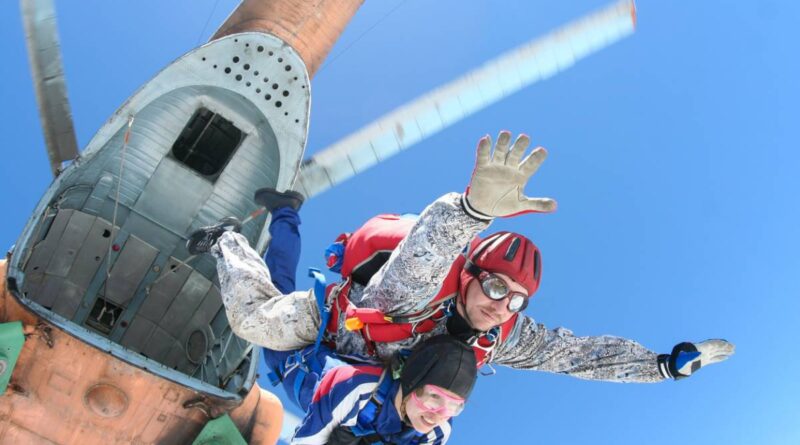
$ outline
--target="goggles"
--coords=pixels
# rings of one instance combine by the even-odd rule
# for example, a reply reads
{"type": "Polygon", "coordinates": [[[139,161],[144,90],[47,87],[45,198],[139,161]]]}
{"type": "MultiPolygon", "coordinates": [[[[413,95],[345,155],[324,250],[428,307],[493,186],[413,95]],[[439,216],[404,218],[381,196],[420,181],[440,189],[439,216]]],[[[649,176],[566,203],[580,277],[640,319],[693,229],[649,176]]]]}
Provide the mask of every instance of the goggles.
{"type": "Polygon", "coordinates": [[[456,416],[463,411],[465,403],[464,399],[447,394],[445,391],[433,385],[425,385],[421,395],[417,396],[417,391],[412,392],[410,398],[421,411],[428,413],[433,413],[439,415],[451,417],[456,416]]]}
{"type": "Polygon", "coordinates": [[[505,280],[494,274],[479,268],[473,264],[468,270],[469,273],[476,277],[479,281],[484,294],[490,299],[496,301],[502,300],[508,298],[508,303],[507,307],[510,312],[515,313],[523,311],[527,306],[529,297],[526,293],[512,292],[505,280]]]}

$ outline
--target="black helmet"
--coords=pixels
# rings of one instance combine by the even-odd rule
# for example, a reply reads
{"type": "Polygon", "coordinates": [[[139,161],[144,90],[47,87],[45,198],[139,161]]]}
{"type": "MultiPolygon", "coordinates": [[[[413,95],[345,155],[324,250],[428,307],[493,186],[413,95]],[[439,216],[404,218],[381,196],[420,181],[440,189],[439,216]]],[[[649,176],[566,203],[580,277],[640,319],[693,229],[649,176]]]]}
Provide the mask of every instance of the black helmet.
{"type": "Polygon", "coordinates": [[[431,338],[419,344],[406,359],[401,372],[400,381],[404,396],[427,384],[435,385],[448,390],[467,400],[472,390],[477,377],[477,363],[473,349],[464,342],[449,335],[440,335],[431,338]]]}

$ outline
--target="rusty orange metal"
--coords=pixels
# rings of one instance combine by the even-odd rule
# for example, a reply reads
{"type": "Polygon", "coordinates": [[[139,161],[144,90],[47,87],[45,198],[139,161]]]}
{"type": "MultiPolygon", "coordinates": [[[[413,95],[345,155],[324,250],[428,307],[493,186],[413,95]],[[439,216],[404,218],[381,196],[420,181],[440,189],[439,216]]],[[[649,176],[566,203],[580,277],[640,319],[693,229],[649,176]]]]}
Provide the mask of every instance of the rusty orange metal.
{"type": "Polygon", "coordinates": [[[209,419],[228,413],[249,443],[272,444],[277,442],[283,418],[282,403],[273,395],[255,385],[241,402],[236,402],[209,397],[140,369],[91,346],[48,324],[19,303],[5,285],[7,263],[4,259],[0,264],[0,278],[3,284],[0,294],[0,322],[22,321],[25,326],[26,340],[7,391],[0,399],[0,444],[62,444],[66,445],[155,444],[190,444],[209,419]]]}
{"type": "Polygon", "coordinates": [[[364,0],[244,0],[212,36],[211,41],[234,33],[251,32],[263,32],[275,35],[297,51],[305,63],[310,77],[314,75],[348,23],[361,5],[364,0]]]}

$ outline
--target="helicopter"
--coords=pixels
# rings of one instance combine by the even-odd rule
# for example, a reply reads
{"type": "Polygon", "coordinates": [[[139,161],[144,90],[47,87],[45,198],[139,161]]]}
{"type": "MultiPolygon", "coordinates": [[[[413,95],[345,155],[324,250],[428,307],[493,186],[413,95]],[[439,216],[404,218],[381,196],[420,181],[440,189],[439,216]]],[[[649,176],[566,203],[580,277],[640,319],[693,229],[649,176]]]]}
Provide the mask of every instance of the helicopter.
{"type": "Polygon", "coordinates": [[[3,320],[11,350],[0,368],[8,386],[0,404],[3,415],[0,443],[198,443],[228,434],[253,443],[275,443],[282,418],[280,403],[255,382],[259,348],[237,338],[230,330],[222,305],[211,259],[192,256],[184,248],[186,237],[194,230],[229,215],[249,215],[242,232],[260,252],[269,245],[264,230],[269,218],[252,201],[253,192],[260,187],[294,188],[310,198],[477,111],[537,81],[560,72],[586,56],[632,33],[636,12],[631,2],[620,2],[543,38],[525,45],[384,116],[363,129],[304,160],[309,127],[311,80],[361,2],[243,1],[207,43],[180,57],[134,93],[109,119],[78,154],[62,75],[52,1],[23,1],[31,63],[54,181],[41,199],[4,264],[3,320]]]}

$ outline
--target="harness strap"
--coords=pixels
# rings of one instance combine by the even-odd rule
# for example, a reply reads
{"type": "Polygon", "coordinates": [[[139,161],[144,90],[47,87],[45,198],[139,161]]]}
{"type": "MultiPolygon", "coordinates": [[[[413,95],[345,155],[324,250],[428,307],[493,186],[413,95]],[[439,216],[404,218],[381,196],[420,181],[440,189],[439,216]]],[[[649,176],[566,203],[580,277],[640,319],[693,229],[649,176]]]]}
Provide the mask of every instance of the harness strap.
{"type": "Polygon", "coordinates": [[[319,311],[321,321],[314,347],[310,352],[304,355],[301,350],[297,351],[286,358],[285,362],[279,363],[277,369],[268,368],[267,376],[274,387],[281,383],[287,374],[296,370],[297,374],[292,388],[294,394],[295,400],[300,401],[300,394],[305,378],[309,372],[321,373],[322,369],[322,365],[317,356],[321,342],[323,338],[330,315],[330,311],[325,303],[326,283],[326,279],[319,269],[313,268],[309,268],[309,276],[315,280],[314,289],[315,297],[319,311]]]}
{"type": "Polygon", "coordinates": [[[352,432],[358,437],[362,437],[367,442],[373,444],[378,444],[383,443],[380,436],[377,432],[374,425],[375,421],[378,417],[394,382],[389,372],[385,371],[381,374],[381,379],[377,387],[373,392],[368,402],[358,414],[356,425],[350,427],[352,432]]]}
{"type": "Polygon", "coordinates": [[[314,278],[315,282],[314,287],[314,291],[315,297],[320,314],[320,325],[315,343],[314,352],[315,354],[318,350],[325,332],[330,316],[331,311],[326,304],[326,277],[316,268],[309,268],[309,277],[314,278]]]}

